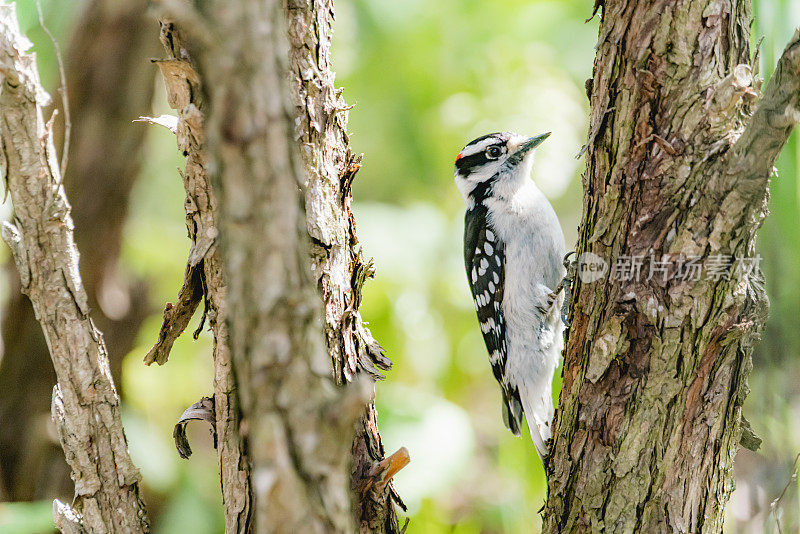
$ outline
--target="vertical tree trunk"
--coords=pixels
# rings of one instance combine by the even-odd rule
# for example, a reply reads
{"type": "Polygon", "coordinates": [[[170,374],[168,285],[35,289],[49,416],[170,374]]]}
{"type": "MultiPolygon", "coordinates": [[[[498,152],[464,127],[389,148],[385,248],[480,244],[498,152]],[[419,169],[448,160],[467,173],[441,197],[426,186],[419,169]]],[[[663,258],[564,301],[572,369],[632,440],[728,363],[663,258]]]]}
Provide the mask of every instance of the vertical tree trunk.
{"type": "MultiPolygon", "coordinates": [[[[139,173],[145,129],[131,127],[131,120],[151,102],[155,76],[148,60],[154,53],[154,31],[145,11],[146,1],[138,0],[121,5],[107,0],[92,0],[81,12],[65,60],[72,126],[70,161],[64,181],[68,196],[72,200],[76,244],[82,252],[80,268],[95,320],[108,341],[112,376],[118,380],[123,356],[131,349],[148,306],[144,283],[138,280],[131,289],[118,273],[117,265],[131,190],[139,173]]],[[[42,332],[27,297],[20,292],[16,273],[12,267],[9,272],[12,283],[9,300],[4,303],[2,331],[3,353],[0,362],[0,469],[8,500],[22,501],[70,494],[73,486],[59,446],[48,438],[47,425],[50,408],[50,393],[56,379],[42,332]]]]}
{"type": "MultiPolygon", "coordinates": [[[[275,531],[352,531],[356,523],[363,532],[398,532],[394,503],[401,501],[392,488],[391,477],[409,460],[405,448],[386,459],[375,419],[372,383],[390,365],[358,314],[362,285],[373,273],[357,246],[350,188],[361,158],[351,154],[346,133],[346,105],[334,87],[329,57],[333,3],[326,1],[260,2],[246,1],[193,11],[187,5],[168,7],[161,33],[169,58],[160,62],[172,107],[179,110],[176,130],[179,145],[188,158],[184,179],[187,189],[187,224],[194,243],[178,303],[167,307],[161,337],[145,361],[165,362],[173,340],[185,329],[204,292],[215,340],[215,404],[227,532],[238,532],[253,527],[275,531]],[[222,207],[227,206],[229,248],[224,267],[236,266],[226,277],[217,243],[216,199],[208,185],[206,169],[216,168],[222,207]],[[229,450],[250,450],[250,458],[224,456],[225,429],[246,441],[229,450]],[[240,359],[235,364],[238,387],[234,390],[225,328],[229,323],[236,332],[228,345],[240,359]],[[236,476],[246,481],[252,461],[252,484],[235,486],[236,476]],[[315,285],[324,302],[324,322],[319,307],[315,285]],[[191,56],[199,58],[202,76],[196,73],[191,56]],[[333,385],[356,380],[356,385],[341,389],[333,385]],[[287,107],[290,94],[297,114],[287,107]],[[206,132],[211,159],[205,155],[206,132]],[[230,308],[229,321],[220,320],[230,308]]],[[[226,211],[221,212],[224,245],[226,211]]]]}
{"type": "Polygon", "coordinates": [[[740,258],[754,257],[755,232],[765,216],[768,178],[776,157],[798,117],[800,47],[796,33],[754,115],[750,117],[761,84],[750,75],[755,65],[749,54],[750,3],[746,0],[725,0],[632,2],[605,0],[593,77],[583,219],[579,232],[578,253],[592,252],[610,267],[598,281],[577,281],[563,372],[563,388],[556,419],[544,520],[545,532],[720,532],[725,504],[733,489],[732,465],[744,427],[740,409],[746,393],[753,345],[766,318],[767,301],[759,271],[748,272],[740,258]],[[696,257],[705,270],[699,278],[685,277],[686,261],[696,257]],[[641,276],[629,271],[642,258],[641,276]]]}
{"type": "Polygon", "coordinates": [[[287,42],[282,1],[241,1],[204,3],[201,14],[213,38],[197,53],[208,97],[208,147],[215,170],[212,174],[220,208],[220,244],[228,277],[227,323],[242,416],[241,424],[251,460],[254,530],[261,532],[353,532],[347,467],[353,427],[363,400],[363,388],[337,389],[332,379],[322,333],[320,300],[310,276],[308,240],[301,191],[303,180],[294,137],[294,115],[288,106],[287,42]]]}

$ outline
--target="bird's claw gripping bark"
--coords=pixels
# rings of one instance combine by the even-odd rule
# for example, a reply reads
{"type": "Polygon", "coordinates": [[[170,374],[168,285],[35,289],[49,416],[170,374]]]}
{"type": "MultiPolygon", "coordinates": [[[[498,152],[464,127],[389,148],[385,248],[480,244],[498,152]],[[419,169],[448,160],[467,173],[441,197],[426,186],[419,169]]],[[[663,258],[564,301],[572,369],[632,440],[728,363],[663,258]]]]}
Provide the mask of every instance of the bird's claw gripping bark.
{"type": "Polygon", "coordinates": [[[570,325],[568,318],[569,306],[572,296],[572,289],[577,268],[577,260],[570,260],[570,256],[575,255],[574,250],[566,254],[563,261],[566,273],[553,292],[549,293],[547,297],[547,301],[546,310],[549,310],[554,304],[559,293],[564,290],[564,298],[562,302],[560,313],[561,313],[561,319],[565,326],[569,327],[570,325]]]}
{"type": "Polygon", "coordinates": [[[563,264],[566,270],[566,274],[559,284],[558,288],[564,289],[564,297],[561,308],[561,318],[564,325],[569,328],[570,324],[569,319],[569,308],[572,297],[572,292],[575,278],[577,271],[577,260],[569,258],[575,254],[573,250],[564,255],[563,264]]]}
{"type": "Polygon", "coordinates": [[[560,310],[562,322],[565,326],[569,326],[568,318],[569,304],[572,294],[572,287],[577,269],[577,260],[570,260],[570,256],[575,255],[574,250],[566,254],[563,260],[563,264],[566,270],[566,274],[559,283],[554,290],[547,295],[545,305],[537,307],[544,316],[551,310],[559,294],[564,290],[565,296],[560,310]]]}

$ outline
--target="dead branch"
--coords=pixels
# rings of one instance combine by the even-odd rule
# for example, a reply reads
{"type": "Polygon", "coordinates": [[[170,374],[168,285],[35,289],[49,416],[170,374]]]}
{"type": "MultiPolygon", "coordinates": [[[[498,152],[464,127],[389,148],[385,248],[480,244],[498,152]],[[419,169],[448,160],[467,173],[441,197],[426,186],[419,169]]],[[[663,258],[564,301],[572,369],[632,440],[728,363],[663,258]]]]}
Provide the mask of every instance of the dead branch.
{"type": "Polygon", "coordinates": [[[51,131],[44,123],[41,107],[49,98],[41,87],[34,56],[26,52],[32,45],[19,31],[15,6],[0,6],[0,73],[2,80],[0,91],[1,158],[7,186],[15,211],[14,221],[3,224],[2,236],[11,249],[20,276],[23,292],[29,296],[45,335],[58,380],[53,394],[52,413],[67,460],[72,469],[76,495],[71,509],[57,502],[54,508],[56,523],[68,532],[149,532],[149,526],[139,489],[140,474],[130,459],[120,418],[119,399],[110,374],[107,354],[102,335],[91,321],[87,296],[78,271],[78,253],[73,240],[73,227],[69,205],[62,187],[51,131]]]}

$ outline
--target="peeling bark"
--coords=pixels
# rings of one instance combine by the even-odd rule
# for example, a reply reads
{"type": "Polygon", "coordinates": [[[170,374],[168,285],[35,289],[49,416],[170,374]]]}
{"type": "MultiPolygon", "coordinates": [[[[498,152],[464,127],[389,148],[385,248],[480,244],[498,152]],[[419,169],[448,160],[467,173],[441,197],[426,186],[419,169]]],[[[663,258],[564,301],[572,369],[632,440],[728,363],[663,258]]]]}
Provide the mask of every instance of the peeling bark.
{"type": "Polygon", "coordinates": [[[71,508],[57,501],[54,507],[54,520],[66,532],[148,532],[149,527],[143,503],[139,496],[140,474],[130,459],[120,418],[119,399],[111,376],[104,340],[89,316],[89,302],[78,271],[78,253],[73,240],[73,223],[61,180],[52,139],[52,123],[44,124],[41,107],[49,98],[40,85],[34,56],[26,52],[31,45],[19,32],[14,5],[0,7],[0,68],[2,75],[0,94],[0,135],[2,139],[2,172],[15,209],[13,221],[3,224],[3,238],[9,246],[19,273],[22,289],[29,297],[44,332],[58,380],[53,392],[52,413],[75,485],[75,499],[71,508]]]}
{"type": "MultiPolygon", "coordinates": [[[[382,371],[391,368],[391,362],[363,323],[359,310],[363,283],[374,274],[372,263],[364,258],[356,233],[355,217],[351,209],[352,184],[362,159],[351,152],[346,127],[349,108],[335,85],[330,56],[333,10],[333,0],[289,1],[287,12],[290,53],[291,91],[298,119],[294,127],[305,172],[304,189],[307,227],[311,240],[312,273],[324,302],[326,342],[335,378],[339,384],[350,382],[363,373],[374,379],[384,379],[382,371]]],[[[352,446],[351,485],[357,510],[357,519],[362,532],[399,532],[395,503],[405,508],[389,478],[386,484],[372,485],[374,473],[384,460],[385,452],[377,426],[374,401],[370,400],[365,406],[352,446]]]]}
{"type": "MultiPolygon", "coordinates": [[[[203,88],[183,36],[171,19],[165,18],[160,21],[160,39],[165,49],[166,58],[156,61],[164,78],[169,105],[178,112],[178,116],[144,120],[168,127],[176,134],[178,148],[187,158],[184,170],[181,174],[187,194],[185,204],[187,232],[192,243],[182,286],[175,304],[169,303],[165,306],[164,319],[157,342],[145,357],[145,363],[165,364],[174,341],[183,333],[200,303],[204,305],[203,315],[194,334],[196,340],[207,318],[213,337],[214,383],[213,414],[226,528],[226,533],[247,533],[250,528],[252,499],[250,481],[250,468],[244,441],[240,433],[239,408],[228,341],[228,328],[224,319],[227,292],[223,263],[217,244],[217,202],[209,180],[203,95],[203,88]]],[[[176,443],[182,456],[187,457],[191,452],[187,445],[182,449],[176,425],[176,443]]]]}
{"type": "Polygon", "coordinates": [[[765,215],[769,175],[778,153],[798,118],[798,35],[793,39],[752,119],[761,83],[754,79],[749,49],[750,2],[725,0],[633,2],[607,0],[602,3],[602,18],[591,90],[591,110],[583,216],[577,250],[598,255],[611,267],[600,281],[577,283],[563,370],[563,383],[548,474],[548,498],[544,512],[544,532],[721,532],[725,504],[733,490],[733,462],[744,428],[740,407],[745,399],[753,346],[766,319],[768,304],[760,273],[731,268],[720,278],[683,279],[677,276],[681,258],[696,257],[707,264],[721,257],[754,257],[755,234],[765,215]],[[645,258],[639,280],[615,276],[615,266],[636,256],[645,258]],[[648,277],[650,256],[669,261],[666,272],[648,277]]]}

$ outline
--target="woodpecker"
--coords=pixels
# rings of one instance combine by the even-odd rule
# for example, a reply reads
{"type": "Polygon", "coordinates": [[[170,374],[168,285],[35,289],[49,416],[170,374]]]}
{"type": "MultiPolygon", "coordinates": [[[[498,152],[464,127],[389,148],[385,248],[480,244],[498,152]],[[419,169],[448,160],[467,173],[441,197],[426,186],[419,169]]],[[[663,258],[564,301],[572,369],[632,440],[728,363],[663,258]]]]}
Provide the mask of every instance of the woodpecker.
{"type": "Polygon", "coordinates": [[[466,203],[464,242],[464,257],[468,280],[494,376],[501,386],[504,422],[510,431],[519,437],[524,413],[535,448],[542,461],[546,461],[554,409],[552,397],[552,381],[563,345],[560,309],[563,298],[560,291],[565,272],[562,260],[565,255],[564,237],[557,217],[551,205],[530,178],[535,150],[551,133],[528,138],[508,131],[479,137],[465,146],[455,159],[455,182],[466,203]]]}

